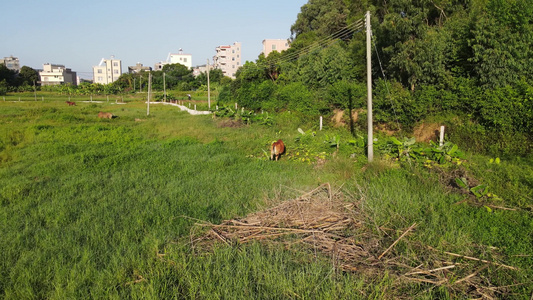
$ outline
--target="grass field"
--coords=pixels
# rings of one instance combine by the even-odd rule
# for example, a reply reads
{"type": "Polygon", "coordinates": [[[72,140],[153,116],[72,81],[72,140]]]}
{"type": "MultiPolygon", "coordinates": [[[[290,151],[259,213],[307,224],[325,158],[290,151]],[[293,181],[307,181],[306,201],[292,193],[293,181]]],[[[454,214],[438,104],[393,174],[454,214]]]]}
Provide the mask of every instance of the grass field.
{"type": "MultiPolygon", "coordinates": [[[[316,146],[313,151],[325,152],[320,164],[287,159],[297,150],[303,152],[298,125],[284,121],[288,116],[280,116],[272,126],[221,126],[222,122],[207,116],[191,116],[172,106],[153,104],[147,117],[145,102],[129,100],[125,104],[80,102],[70,108],[64,102],[69,99],[64,96],[38,101],[9,99],[0,102],[0,299],[88,299],[92,298],[195,299],[375,299],[403,297],[421,299],[466,298],[483,293],[495,298],[530,299],[533,291],[533,218],[532,213],[533,167],[529,160],[504,161],[497,166],[489,165],[487,157],[471,156],[472,174],[490,184],[502,199],[491,207],[464,202],[465,195],[447,189],[432,172],[416,168],[402,168],[388,162],[367,163],[364,156],[350,154],[365,152],[344,146],[335,154],[329,146],[316,146]],[[191,246],[191,236],[207,230],[194,225],[200,222],[218,223],[264,209],[283,200],[292,199],[325,183],[329,183],[343,195],[343,201],[360,204],[362,227],[347,233],[364,232],[374,238],[373,254],[376,258],[394,242],[399,241],[374,268],[364,263],[353,272],[335,268],[330,257],[304,247],[288,247],[278,243],[218,243],[202,251],[191,246]],[[272,141],[279,138],[287,142],[288,154],[279,162],[268,161],[263,153],[272,141]],[[432,274],[410,281],[405,275],[409,268],[429,270],[441,267],[448,262],[454,266],[437,273],[447,281],[438,284],[432,274]],[[109,120],[97,119],[98,111],[109,111],[119,117],[109,120]],[[399,237],[415,222],[417,227],[404,237],[399,237]]],[[[346,134],[331,130],[318,133],[312,138],[321,145],[333,135],[346,134]]]]}

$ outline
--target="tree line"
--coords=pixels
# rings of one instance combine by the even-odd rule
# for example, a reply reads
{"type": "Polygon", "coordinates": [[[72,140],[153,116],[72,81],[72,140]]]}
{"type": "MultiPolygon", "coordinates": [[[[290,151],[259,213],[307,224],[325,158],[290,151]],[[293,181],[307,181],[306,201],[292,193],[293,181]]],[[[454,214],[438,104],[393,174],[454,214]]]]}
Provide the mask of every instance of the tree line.
{"type": "MultiPolygon", "coordinates": [[[[500,154],[516,154],[527,153],[532,149],[533,128],[533,6],[525,0],[310,0],[302,8],[290,30],[290,48],[282,52],[272,52],[266,57],[262,54],[253,62],[248,61],[237,71],[235,80],[223,76],[220,70],[210,71],[211,82],[220,86],[219,105],[233,105],[236,101],[242,107],[254,110],[281,111],[289,110],[303,121],[320,115],[328,117],[336,110],[356,111],[360,117],[351,130],[364,132],[366,108],[366,37],[361,23],[367,10],[371,12],[374,109],[374,120],[391,130],[399,130],[408,133],[423,120],[435,120],[449,125],[448,135],[471,150],[500,154]],[[475,137],[476,143],[469,142],[475,137]]],[[[184,65],[165,65],[163,71],[152,71],[152,89],[186,90],[206,89],[206,73],[196,77],[184,65]]],[[[88,84],[81,89],[111,93],[122,93],[146,90],[148,75],[142,72],[138,74],[123,74],[120,79],[106,87],[88,84]]],[[[33,77],[20,73],[19,79],[7,79],[0,65],[0,93],[5,85],[22,89],[32,87],[33,77]]]]}
{"type": "MultiPolygon", "coordinates": [[[[302,118],[331,114],[337,109],[357,111],[363,118],[366,112],[366,32],[359,26],[367,10],[371,11],[374,109],[374,120],[392,130],[401,130],[408,133],[420,122],[433,119],[450,125],[449,135],[473,150],[498,154],[516,154],[527,153],[532,149],[533,130],[533,7],[528,0],[421,0],[417,1],[399,0],[310,0],[301,9],[296,21],[291,27],[290,48],[282,53],[273,52],[267,57],[261,56],[254,62],[247,62],[237,73],[237,78],[222,89],[219,100],[229,103],[236,101],[253,109],[289,110],[303,112],[302,118]],[[475,138],[479,143],[470,143],[475,138]]],[[[355,127],[363,132],[367,122],[363,119],[355,127]]]]}

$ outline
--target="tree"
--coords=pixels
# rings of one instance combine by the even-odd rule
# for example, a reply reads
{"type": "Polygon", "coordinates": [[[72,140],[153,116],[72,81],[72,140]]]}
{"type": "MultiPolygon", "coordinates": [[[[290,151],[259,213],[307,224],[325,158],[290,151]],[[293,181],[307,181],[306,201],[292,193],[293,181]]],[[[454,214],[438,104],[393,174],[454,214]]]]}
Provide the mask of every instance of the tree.
{"type": "Polygon", "coordinates": [[[17,83],[19,86],[22,85],[26,84],[27,85],[32,85],[36,84],[38,80],[39,82],[39,75],[37,71],[32,68],[27,66],[23,66],[19,72],[18,77],[17,83]]]}

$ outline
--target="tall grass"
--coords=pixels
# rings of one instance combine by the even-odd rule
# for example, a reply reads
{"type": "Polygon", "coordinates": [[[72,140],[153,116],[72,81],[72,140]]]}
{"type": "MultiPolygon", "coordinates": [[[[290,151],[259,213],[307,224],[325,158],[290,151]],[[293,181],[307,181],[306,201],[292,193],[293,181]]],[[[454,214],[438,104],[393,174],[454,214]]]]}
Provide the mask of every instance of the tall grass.
{"type": "MultiPolygon", "coordinates": [[[[497,247],[507,259],[507,263],[522,269],[511,277],[492,268],[485,272],[496,284],[531,283],[533,260],[531,250],[533,226],[530,214],[522,210],[489,212],[485,209],[457,203],[463,199],[460,195],[446,193],[436,179],[425,173],[379,165],[365,166],[362,159],[355,162],[347,156],[332,158],[324,167],[284,160],[276,163],[262,159],[261,155],[271,141],[281,136],[291,148],[299,134],[295,124],[270,128],[251,126],[219,128],[210,116],[191,116],[171,106],[154,105],[147,116],[145,103],[133,102],[123,106],[109,103],[79,103],[74,107],[65,106],[64,97],[42,102],[0,103],[0,233],[0,297],[7,299],[85,299],[89,298],[202,299],[297,299],[380,299],[389,296],[396,283],[394,277],[335,272],[328,258],[290,251],[277,246],[251,245],[219,246],[209,253],[199,252],[188,243],[195,220],[214,222],[242,216],[269,205],[272,199],[286,199],[293,196],[295,191],[306,191],[325,181],[330,181],[353,197],[364,198],[369,227],[405,228],[416,221],[419,225],[413,240],[450,251],[490,258],[491,254],[476,250],[475,245],[497,247]],[[111,120],[97,119],[97,111],[108,111],[119,117],[111,120]]],[[[419,298],[451,298],[445,290],[414,284],[405,293],[417,293],[419,298]]],[[[394,251],[400,255],[415,256],[416,249],[401,242],[394,251]]],[[[530,292],[527,286],[521,285],[513,290],[518,299],[530,292]]],[[[376,230],[384,245],[392,242],[398,235],[385,235],[376,230]]]]}

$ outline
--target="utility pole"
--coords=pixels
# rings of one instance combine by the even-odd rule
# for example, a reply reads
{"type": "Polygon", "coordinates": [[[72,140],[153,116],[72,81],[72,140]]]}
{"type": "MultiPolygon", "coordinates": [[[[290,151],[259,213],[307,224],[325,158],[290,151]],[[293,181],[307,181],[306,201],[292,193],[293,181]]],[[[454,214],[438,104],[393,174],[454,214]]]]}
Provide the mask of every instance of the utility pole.
{"type": "Polygon", "coordinates": [[[367,107],[368,129],[368,162],[373,162],[373,129],[372,106],[372,85],[371,62],[371,40],[372,32],[371,34],[370,14],[367,10],[366,17],[366,28],[367,64],[367,107]]]}
{"type": "Polygon", "coordinates": [[[135,93],[136,87],[136,83],[135,85],[136,79],[137,78],[133,78],[134,84],[134,89],[133,89],[135,93]]]}
{"type": "Polygon", "coordinates": [[[139,91],[141,94],[142,90],[142,74],[140,77],[140,86],[139,91]]]}
{"type": "Polygon", "coordinates": [[[152,76],[150,72],[149,73],[148,89],[147,98],[147,115],[149,115],[150,101],[151,92],[151,88],[152,76]]]}
{"type": "Polygon", "coordinates": [[[208,105],[209,111],[211,106],[210,99],[210,86],[209,69],[209,59],[207,59],[207,81],[208,97],[208,105]]]}
{"type": "Polygon", "coordinates": [[[166,102],[166,83],[165,81],[166,73],[163,73],[163,77],[164,91],[164,102],[166,102]]]}

